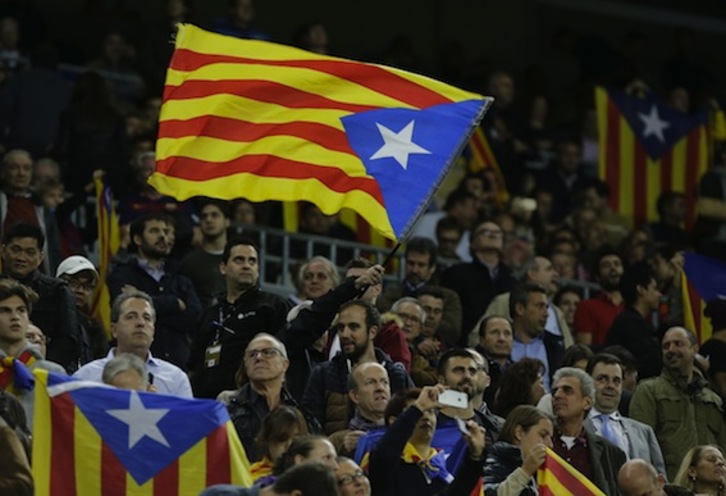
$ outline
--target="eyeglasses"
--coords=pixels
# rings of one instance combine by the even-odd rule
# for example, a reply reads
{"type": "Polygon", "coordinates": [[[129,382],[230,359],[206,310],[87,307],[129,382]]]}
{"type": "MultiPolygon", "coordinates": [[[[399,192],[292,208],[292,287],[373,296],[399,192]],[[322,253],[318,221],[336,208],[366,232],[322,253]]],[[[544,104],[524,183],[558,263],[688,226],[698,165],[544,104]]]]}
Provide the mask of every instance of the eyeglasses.
{"type": "Polygon", "coordinates": [[[359,470],[351,474],[344,475],[337,479],[340,486],[344,486],[352,484],[355,480],[362,479],[360,480],[367,478],[364,472],[359,470]]]}
{"type": "Polygon", "coordinates": [[[265,359],[270,359],[278,355],[282,355],[281,351],[275,348],[266,348],[258,350],[250,350],[245,352],[244,357],[244,361],[250,361],[256,359],[258,355],[265,359]]]}
{"type": "Polygon", "coordinates": [[[75,290],[79,290],[79,289],[91,292],[94,290],[96,285],[95,282],[82,281],[77,279],[67,278],[66,281],[71,289],[75,290]]]}

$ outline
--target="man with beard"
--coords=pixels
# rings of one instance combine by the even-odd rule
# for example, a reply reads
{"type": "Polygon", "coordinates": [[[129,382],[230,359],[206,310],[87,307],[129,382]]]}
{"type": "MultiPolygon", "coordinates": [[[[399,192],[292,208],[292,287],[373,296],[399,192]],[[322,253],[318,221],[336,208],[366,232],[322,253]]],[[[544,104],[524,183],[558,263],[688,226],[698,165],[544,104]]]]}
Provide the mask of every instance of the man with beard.
{"type": "Polygon", "coordinates": [[[546,391],[550,390],[551,379],[553,374],[561,365],[564,352],[562,344],[562,337],[544,331],[548,316],[548,302],[546,290],[540,286],[527,283],[516,287],[510,294],[509,307],[513,322],[512,326],[514,333],[511,358],[514,363],[525,357],[537,359],[544,363],[543,383],[546,391]]]}
{"type": "Polygon", "coordinates": [[[385,425],[384,413],[391,396],[388,374],[385,368],[376,362],[365,362],[356,367],[351,373],[348,383],[349,389],[348,394],[350,399],[355,406],[355,412],[348,424],[348,428],[334,433],[329,437],[336,449],[338,455],[352,457],[355,453],[359,438],[367,432],[385,425]]]}
{"type": "Polygon", "coordinates": [[[352,368],[361,363],[370,362],[380,363],[388,373],[390,388],[393,393],[414,385],[401,364],[392,362],[389,356],[374,346],[373,342],[380,325],[380,315],[375,307],[369,303],[361,300],[352,300],[340,306],[336,328],[342,350],[329,361],[319,364],[312,372],[301,403],[321,424],[326,435],[345,428],[350,420],[352,412],[348,407],[348,377],[352,368]]]}
{"type": "Polygon", "coordinates": [[[487,445],[496,440],[496,436],[500,429],[496,422],[491,418],[475,408],[474,400],[480,389],[477,384],[480,368],[470,350],[459,348],[452,348],[444,353],[440,358],[438,370],[439,374],[439,383],[449,389],[467,394],[468,401],[465,408],[458,408],[450,406],[443,406],[440,410],[438,416],[438,425],[442,427],[455,425],[455,417],[465,421],[471,420],[486,429],[487,445]]]}
{"type": "Polygon", "coordinates": [[[669,480],[674,480],[684,453],[694,446],[708,444],[726,446],[726,429],[722,401],[718,394],[709,388],[708,382],[694,363],[699,348],[694,334],[683,327],[672,327],[666,331],[662,340],[662,348],[664,368],[660,376],[640,382],[632,398],[629,412],[631,417],[653,427],[664,456],[667,473],[669,480]]]}
{"type": "Polygon", "coordinates": [[[594,380],[595,390],[595,401],[593,407],[589,412],[585,424],[586,429],[607,439],[620,448],[627,454],[629,459],[643,459],[654,465],[660,474],[665,475],[665,466],[662,453],[653,430],[650,426],[621,415],[618,410],[622,394],[623,370],[620,360],[616,356],[605,353],[600,353],[591,358],[587,366],[587,371],[594,380]]]}
{"type": "Polygon", "coordinates": [[[478,370],[475,382],[474,393],[471,399],[471,402],[475,410],[481,413],[488,421],[491,426],[492,434],[492,438],[498,438],[505,420],[491,411],[485,399],[485,391],[491,386],[491,379],[489,373],[489,364],[487,360],[484,356],[474,349],[468,348],[477,365],[478,370]]]}
{"type": "Polygon", "coordinates": [[[130,237],[137,249],[137,255],[113,268],[108,278],[108,283],[112,301],[121,294],[143,291],[152,297],[156,314],[155,338],[150,351],[157,357],[170,362],[182,368],[186,367],[189,357],[189,342],[194,332],[202,308],[191,281],[180,273],[178,264],[168,258],[174,244],[174,226],[172,218],[164,214],[153,213],[143,216],[133,222],[130,229],[130,237]]]}
{"type": "Polygon", "coordinates": [[[475,347],[476,351],[482,355],[487,362],[487,372],[491,382],[484,393],[484,401],[489,404],[494,404],[495,396],[499,388],[500,379],[503,373],[512,362],[511,357],[513,342],[513,333],[511,321],[507,318],[502,316],[493,315],[482,319],[479,330],[479,344],[475,347]]]}
{"type": "Polygon", "coordinates": [[[623,265],[619,254],[612,247],[605,247],[599,252],[594,265],[597,280],[601,286],[602,291],[594,297],[580,302],[576,310],[574,322],[576,341],[583,344],[596,348],[602,347],[608,330],[617,316],[626,308],[619,288],[620,279],[623,273],[623,265]]]}

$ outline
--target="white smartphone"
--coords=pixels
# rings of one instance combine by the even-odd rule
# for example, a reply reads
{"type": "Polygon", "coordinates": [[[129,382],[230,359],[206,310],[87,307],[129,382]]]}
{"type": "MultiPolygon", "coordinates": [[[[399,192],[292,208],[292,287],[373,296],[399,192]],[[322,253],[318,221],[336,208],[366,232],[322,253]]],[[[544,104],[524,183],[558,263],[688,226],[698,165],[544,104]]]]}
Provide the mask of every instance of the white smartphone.
{"type": "Polygon", "coordinates": [[[439,403],[444,405],[453,407],[458,408],[466,408],[468,404],[468,397],[466,393],[461,392],[453,390],[444,390],[439,396],[439,403]]]}

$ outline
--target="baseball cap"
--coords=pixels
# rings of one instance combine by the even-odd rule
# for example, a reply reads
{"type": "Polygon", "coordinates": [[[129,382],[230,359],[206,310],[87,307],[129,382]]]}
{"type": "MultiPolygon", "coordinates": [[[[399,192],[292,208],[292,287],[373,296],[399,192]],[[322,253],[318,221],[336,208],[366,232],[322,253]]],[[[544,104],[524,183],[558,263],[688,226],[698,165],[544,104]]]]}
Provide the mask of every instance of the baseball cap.
{"type": "Polygon", "coordinates": [[[96,277],[98,277],[98,273],[92,263],[86,258],[82,256],[75,255],[67,258],[60,263],[56,272],[56,277],[59,277],[64,274],[72,275],[88,269],[93,272],[96,277]]]}

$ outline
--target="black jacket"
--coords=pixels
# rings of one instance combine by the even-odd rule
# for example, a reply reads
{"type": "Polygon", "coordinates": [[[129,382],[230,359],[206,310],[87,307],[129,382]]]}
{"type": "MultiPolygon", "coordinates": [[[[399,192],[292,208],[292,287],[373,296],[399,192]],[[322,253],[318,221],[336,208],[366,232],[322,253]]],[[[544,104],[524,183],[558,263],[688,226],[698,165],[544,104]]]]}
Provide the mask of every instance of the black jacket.
{"type": "Polygon", "coordinates": [[[355,278],[351,277],[334,289],[315,300],[309,308],[301,310],[295,319],[280,330],[276,337],[285,344],[290,362],[286,375],[286,387],[296,400],[302,402],[303,395],[312,371],[318,364],[325,361],[325,356],[321,357],[319,353],[309,347],[328,330],[342,304],[355,298],[359,291],[355,286],[355,278]]]}
{"type": "Polygon", "coordinates": [[[467,453],[457,471],[454,475],[455,479],[448,486],[438,478],[428,484],[419,465],[404,462],[401,457],[405,446],[422,414],[418,408],[412,406],[405,410],[387,430],[370,454],[369,475],[372,493],[378,496],[388,496],[410,495],[423,496],[433,495],[452,496],[465,496],[471,493],[476,485],[481,474],[483,459],[479,461],[471,460],[467,453]]]}
{"type": "MultiPolygon", "coordinates": [[[[503,441],[500,441],[488,447],[486,461],[484,467],[484,484],[485,496],[496,496],[498,488],[509,476],[513,472],[522,465],[521,451],[519,447],[503,441]]],[[[520,496],[536,496],[538,493],[535,485],[530,480],[530,485],[524,487],[520,493],[520,496]]]]}
{"type": "MultiPolygon", "coordinates": [[[[264,452],[257,444],[255,440],[262,425],[262,421],[269,412],[266,400],[252,389],[249,384],[245,384],[231,400],[228,406],[230,416],[251,464],[262,458],[264,452]]],[[[321,432],[320,424],[295,401],[284,387],[281,391],[280,404],[296,408],[301,411],[307,422],[309,433],[316,434],[321,432]]]]}
{"type": "Polygon", "coordinates": [[[64,281],[44,275],[37,270],[20,282],[38,292],[39,300],[33,305],[30,317],[31,322],[40,328],[48,339],[46,359],[59,364],[64,367],[69,374],[75,372],[85,361],[81,359],[83,352],[83,344],[74,297],[67,285],[64,281]]]}
{"type": "Polygon", "coordinates": [[[468,336],[479,319],[485,312],[490,302],[496,295],[511,291],[517,283],[510,268],[502,263],[499,263],[497,276],[492,280],[488,267],[475,258],[472,262],[456,264],[448,268],[441,277],[441,285],[455,291],[460,297],[462,308],[462,321],[459,345],[464,347],[468,346],[468,336]]]}
{"type": "Polygon", "coordinates": [[[172,260],[167,260],[164,267],[165,273],[158,282],[141,267],[137,258],[132,257],[127,261],[114,266],[108,277],[108,285],[112,302],[120,294],[124,285],[131,285],[149,294],[153,299],[156,316],[154,340],[151,349],[152,355],[170,362],[182,368],[186,368],[189,358],[189,341],[194,335],[201,312],[201,305],[190,280],[178,272],[179,268],[178,264],[172,260]],[[178,299],[186,304],[186,310],[180,310],[178,299]]]}
{"type": "Polygon", "coordinates": [[[189,366],[192,372],[192,386],[196,397],[215,398],[221,391],[237,389],[235,376],[242,363],[244,351],[254,336],[260,332],[264,332],[275,335],[284,326],[289,309],[289,305],[285,299],[277,295],[263,291],[257,286],[245,292],[232,305],[224,298],[204,312],[199,327],[199,331],[193,343],[189,366]],[[205,355],[207,348],[216,342],[222,346],[218,364],[209,368],[205,362],[205,355]]]}
{"type": "Polygon", "coordinates": [[[257,333],[264,332],[275,335],[284,325],[290,306],[284,298],[262,290],[257,286],[244,292],[234,303],[229,303],[224,296],[214,305],[205,311],[199,326],[199,331],[194,339],[189,367],[192,371],[192,386],[195,396],[203,398],[216,398],[223,390],[238,389],[234,376],[242,363],[242,356],[249,343],[257,333]],[[207,368],[205,361],[205,355],[207,348],[216,342],[222,347],[218,365],[207,368]]]}
{"type": "Polygon", "coordinates": [[[642,316],[638,311],[631,307],[626,307],[614,320],[606,335],[605,346],[616,345],[621,345],[630,351],[638,360],[638,380],[659,376],[662,369],[662,352],[659,339],[651,322],[642,316]]]}
{"type": "MultiPolygon", "coordinates": [[[[341,351],[329,361],[319,364],[312,372],[305,391],[302,404],[321,424],[327,434],[346,428],[354,410],[351,406],[348,396],[348,380],[349,372],[347,360],[341,351]]],[[[390,388],[392,394],[410,387],[415,387],[413,383],[402,364],[393,362],[389,356],[381,350],[376,348],[375,353],[377,362],[384,366],[388,372],[390,388]]]]}

